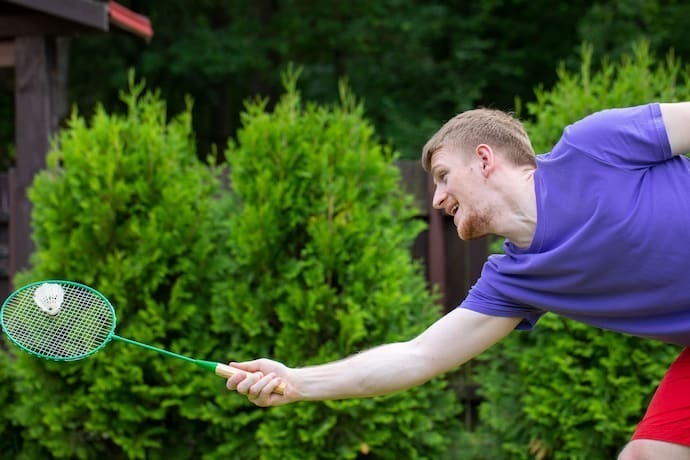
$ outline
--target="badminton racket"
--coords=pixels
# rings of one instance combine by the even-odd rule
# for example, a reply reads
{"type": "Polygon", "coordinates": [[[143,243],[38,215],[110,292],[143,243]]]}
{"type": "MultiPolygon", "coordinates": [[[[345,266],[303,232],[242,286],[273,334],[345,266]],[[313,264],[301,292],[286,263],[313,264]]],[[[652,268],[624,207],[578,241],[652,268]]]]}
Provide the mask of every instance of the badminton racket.
{"type": "MultiPolygon", "coordinates": [[[[197,365],[225,378],[243,371],[221,363],[192,358],[120,336],[115,334],[117,320],[114,308],[105,296],[91,287],[71,281],[53,280],[31,283],[15,291],[5,300],[0,311],[0,326],[11,342],[24,351],[36,357],[56,361],[74,361],[88,357],[101,350],[112,340],[120,341],[197,365]]],[[[285,386],[281,384],[273,392],[284,395],[285,386]]]]}

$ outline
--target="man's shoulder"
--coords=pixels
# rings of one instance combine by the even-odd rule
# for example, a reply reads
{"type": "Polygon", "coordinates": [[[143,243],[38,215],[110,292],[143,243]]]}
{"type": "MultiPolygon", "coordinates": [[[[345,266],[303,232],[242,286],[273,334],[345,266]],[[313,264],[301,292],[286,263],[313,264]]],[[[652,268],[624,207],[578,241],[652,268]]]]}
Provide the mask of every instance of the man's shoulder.
{"type": "Polygon", "coordinates": [[[551,158],[569,154],[585,155],[599,162],[628,169],[649,166],[657,162],[668,159],[665,153],[665,146],[658,141],[664,137],[660,108],[658,102],[623,108],[612,108],[594,112],[566,127],[561,137],[551,153],[551,158]]]}

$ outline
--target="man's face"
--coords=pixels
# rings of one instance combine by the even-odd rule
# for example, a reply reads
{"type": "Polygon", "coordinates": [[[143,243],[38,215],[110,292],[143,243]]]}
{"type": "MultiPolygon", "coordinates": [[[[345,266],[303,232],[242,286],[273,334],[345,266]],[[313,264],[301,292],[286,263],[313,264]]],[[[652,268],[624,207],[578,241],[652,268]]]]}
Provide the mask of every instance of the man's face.
{"type": "Polygon", "coordinates": [[[485,199],[481,199],[487,190],[485,176],[482,172],[483,165],[481,159],[477,156],[467,156],[455,151],[450,147],[443,147],[432,156],[431,163],[431,172],[435,187],[433,202],[434,208],[443,210],[453,218],[459,237],[464,240],[470,240],[484,236],[490,232],[492,213],[485,199]]]}

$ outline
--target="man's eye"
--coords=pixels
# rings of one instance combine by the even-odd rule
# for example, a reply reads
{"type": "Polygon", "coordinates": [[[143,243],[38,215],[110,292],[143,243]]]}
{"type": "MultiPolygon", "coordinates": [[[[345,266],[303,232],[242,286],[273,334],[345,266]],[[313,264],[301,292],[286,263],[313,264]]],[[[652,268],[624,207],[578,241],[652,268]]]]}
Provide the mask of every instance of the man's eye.
{"type": "Polygon", "coordinates": [[[447,172],[445,171],[438,171],[433,175],[434,179],[434,182],[438,184],[445,184],[447,177],[447,172]]]}

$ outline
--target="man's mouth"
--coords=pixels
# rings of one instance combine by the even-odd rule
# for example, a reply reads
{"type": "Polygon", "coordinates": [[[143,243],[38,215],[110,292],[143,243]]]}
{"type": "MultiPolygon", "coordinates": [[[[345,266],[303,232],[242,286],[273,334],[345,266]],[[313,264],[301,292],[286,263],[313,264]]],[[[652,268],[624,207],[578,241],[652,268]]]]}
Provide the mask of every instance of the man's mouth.
{"type": "Polygon", "coordinates": [[[451,214],[453,218],[453,222],[456,227],[459,225],[460,216],[459,207],[460,206],[456,205],[451,209],[451,214]]]}

